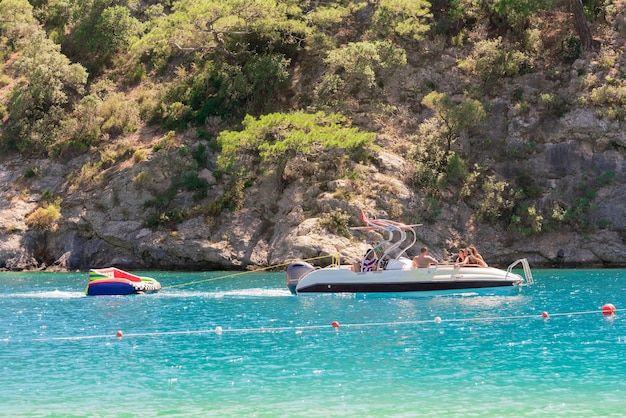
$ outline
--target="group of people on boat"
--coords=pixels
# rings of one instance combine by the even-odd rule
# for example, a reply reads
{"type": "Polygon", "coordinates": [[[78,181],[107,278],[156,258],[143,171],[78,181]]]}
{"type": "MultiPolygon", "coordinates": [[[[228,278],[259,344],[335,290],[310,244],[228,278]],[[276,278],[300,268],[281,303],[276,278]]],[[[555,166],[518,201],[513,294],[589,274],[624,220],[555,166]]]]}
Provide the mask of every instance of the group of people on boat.
{"type": "MultiPolygon", "coordinates": [[[[459,249],[458,255],[454,263],[454,267],[470,266],[489,267],[474,245],[459,249]]],[[[356,272],[365,272],[374,271],[379,268],[379,259],[374,248],[370,248],[365,254],[362,260],[353,264],[352,270],[356,272]]],[[[437,266],[439,263],[437,259],[429,255],[429,249],[425,246],[420,249],[420,254],[413,258],[412,263],[412,268],[427,268],[433,266],[437,266]]]]}
{"type": "Polygon", "coordinates": [[[472,245],[464,249],[459,249],[458,256],[455,262],[455,266],[469,265],[483,267],[488,267],[487,263],[485,262],[483,258],[475,247],[472,245]]]}
{"type": "MultiPolygon", "coordinates": [[[[458,255],[455,261],[454,265],[456,268],[466,266],[489,267],[474,245],[468,247],[459,249],[458,255]]],[[[419,255],[413,258],[412,267],[415,268],[427,268],[439,264],[438,260],[429,255],[428,247],[422,247],[419,255]]]]}

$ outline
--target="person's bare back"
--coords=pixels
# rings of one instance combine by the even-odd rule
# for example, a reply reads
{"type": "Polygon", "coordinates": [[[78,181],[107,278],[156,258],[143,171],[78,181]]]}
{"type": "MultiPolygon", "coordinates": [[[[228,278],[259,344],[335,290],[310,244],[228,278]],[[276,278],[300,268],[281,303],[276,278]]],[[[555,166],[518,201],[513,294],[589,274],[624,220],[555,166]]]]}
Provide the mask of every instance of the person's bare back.
{"type": "Polygon", "coordinates": [[[413,268],[428,268],[433,264],[438,266],[438,261],[434,258],[428,255],[428,251],[427,247],[422,247],[419,255],[414,257],[412,264],[413,268]]]}

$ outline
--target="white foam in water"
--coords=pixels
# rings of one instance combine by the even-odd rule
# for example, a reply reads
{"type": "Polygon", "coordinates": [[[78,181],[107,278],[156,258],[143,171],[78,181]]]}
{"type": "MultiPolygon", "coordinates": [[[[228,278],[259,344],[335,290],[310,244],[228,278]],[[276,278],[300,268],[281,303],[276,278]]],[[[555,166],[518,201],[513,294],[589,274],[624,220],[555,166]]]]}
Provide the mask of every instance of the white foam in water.
{"type": "Polygon", "coordinates": [[[218,290],[212,292],[200,291],[184,291],[180,290],[172,291],[162,291],[158,293],[158,297],[200,297],[213,298],[236,297],[280,297],[291,296],[291,292],[287,289],[277,288],[248,288],[250,289],[218,290]]]}
{"type": "Polygon", "coordinates": [[[249,289],[239,289],[230,291],[226,291],[220,292],[225,296],[251,296],[270,297],[274,297],[291,296],[291,292],[287,289],[277,288],[251,288],[249,289]]]}
{"type": "Polygon", "coordinates": [[[65,291],[53,290],[55,291],[42,291],[30,292],[7,294],[1,294],[0,298],[30,298],[53,299],[58,299],[79,298],[86,297],[85,292],[65,291]]]}

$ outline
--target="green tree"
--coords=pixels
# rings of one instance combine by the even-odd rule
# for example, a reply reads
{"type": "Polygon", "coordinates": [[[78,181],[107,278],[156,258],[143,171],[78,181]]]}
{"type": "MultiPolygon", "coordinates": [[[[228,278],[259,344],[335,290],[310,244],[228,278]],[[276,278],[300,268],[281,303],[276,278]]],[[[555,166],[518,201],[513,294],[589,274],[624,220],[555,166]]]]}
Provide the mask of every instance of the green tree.
{"type": "Polygon", "coordinates": [[[228,1],[216,0],[201,1],[191,0],[181,0],[173,3],[173,13],[155,18],[151,23],[149,32],[135,46],[137,53],[155,56],[162,61],[153,63],[158,67],[164,65],[163,58],[171,55],[173,51],[204,54],[217,54],[228,57],[248,51],[251,46],[248,42],[253,39],[267,48],[273,43],[286,44],[299,44],[307,34],[311,33],[311,28],[306,24],[299,1],[293,0],[286,1],[270,0],[232,0],[228,1]]]}
{"type": "MultiPolygon", "coordinates": [[[[314,28],[321,29],[331,28],[341,23],[344,19],[348,17],[352,11],[357,10],[362,7],[357,3],[350,4],[346,7],[340,2],[329,2],[325,4],[321,3],[315,7],[312,7],[311,9],[304,17],[307,23],[314,28]]],[[[360,3],[364,6],[366,3],[360,3]]]]}
{"type": "Polygon", "coordinates": [[[483,6],[486,10],[487,16],[493,24],[503,29],[509,30],[521,36],[528,25],[529,19],[542,11],[551,10],[559,3],[559,0],[494,0],[496,1],[482,2],[483,6]]]}
{"type": "Polygon", "coordinates": [[[490,90],[502,77],[511,77],[519,74],[522,70],[531,66],[529,58],[525,54],[518,50],[512,48],[502,41],[501,37],[495,39],[480,41],[475,44],[472,52],[466,59],[459,61],[459,67],[471,74],[476,75],[483,83],[483,89],[490,90]]]}
{"type": "Polygon", "coordinates": [[[140,22],[130,15],[130,11],[127,7],[119,5],[113,5],[109,7],[103,7],[107,2],[95,3],[89,14],[79,23],[75,35],[75,44],[74,48],[80,62],[84,63],[92,73],[98,73],[111,63],[112,58],[118,53],[126,51],[138,37],[141,26],[140,22]]]}
{"type": "Polygon", "coordinates": [[[417,163],[414,178],[415,183],[433,196],[437,195],[443,184],[462,179],[468,170],[465,162],[458,153],[452,150],[453,145],[462,133],[480,126],[486,118],[486,112],[483,106],[479,101],[472,99],[467,99],[458,103],[452,100],[447,94],[434,91],[424,97],[421,104],[433,110],[434,115],[420,124],[419,129],[420,134],[416,146],[414,157],[417,163]]]}
{"type": "Polygon", "coordinates": [[[329,52],[325,60],[331,71],[339,75],[343,80],[349,89],[353,89],[363,87],[370,89],[376,85],[378,75],[385,70],[392,70],[397,67],[406,65],[406,52],[401,48],[395,47],[388,41],[365,41],[363,42],[352,42],[343,47],[335,49],[329,52]]]}
{"type": "Polygon", "coordinates": [[[65,0],[31,0],[30,3],[33,7],[36,19],[42,24],[49,38],[57,42],[61,42],[67,33],[68,26],[72,20],[72,15],[73,9],[78,2],[65,0]]]}
{"type": "Polygon", "coordinates": [[[191,73],[181,70],[177,79],[166,91],[160,107],[155,110],[154,119],[173,129],[185,127],[190,123],[203,124],[207,117],[218,116],[225,120],[234,117],[240,118],[247,113],[258,114],[276,109],[279,102],[277,99],[281,92],[287,87],[289,79],[289,60],[278,54],[253,55],[242,65],[210,61],[205,62],[203,68],[191,73]]]}
{"type": "Polygon", "coordinates": [[[482,103],[474,99],[466,99],[459,103],[455,103],[446,93],[440,93],[433,91],[423,98],[422,104],[434,111],[435,117],[439,122],[441,127],[440,134],[445,144],[445,153],[446,159],[452,148],[452,144],[458,139],[460,133],[465,130],[477,127],[485,121],[487,115],[482,103]]]}
{"type": "Polygon", "coordinates": [[[281,191],[283,187],[285,169],[290,162],[302,157],[312,161],[321,158],[331,160],[337,160],[343,157],[347,150],[355,160],[365,159],[371,151],[375,134],[362,132],[355,128],[347,126],[346,118],[337,114],[327,114],[320,112],[312,114],[300,111],[292,113],[274,113],[255,118],[249,115],[243,120],[243,131],[223,131],[217,139],[223,150],[217,160],[220,169],[235,172],[257,166],[261,170],[274,170],[281,191]]]}
{"type": "Polygon", "coordinates": [[[20,57],[13,66],[18,74],[24,77],[24,83],[14,89],[12,105],[12,115],[22,116],[28,114],[28,110],[39,110],[44,112],[55,106],[64,107],[70,105],[83,94],[87,76],[85,69],[79,64],[74,64],[64,55],[60,51],[60,46],[47,39],[42,32],[40,37],[33,39],[29,45],[24,48],[20,57]]]}
{"type": "Polygon", "coordinates": [[[491,10],[502,16],[507,17],[509,21],[513,22],[519,19],[526,19],[534,15],[539,11],[552,9],[557,4],[558,0],[498,0],[488,3],[491,10]]]}
{"type": "Polygon", "coordinates": [[[6,44],[10,50],[15,50],[24,44],[28,44],[32,38],[38,35],[41,31],[36,20],[33,15],[33,8],[27,0],[2,0],[0,3],[0,45],[6,44]]]}
{"type": "Polygon", "coordinates": [[[488,175],[484,177],[482,185],[479,190],[475,191],[479,199],[476,211],[476,217],[482,222],[494,224],[502,220],[507,221],[511,219],[511,212],[515,204],[517,198],[509,183],[503,180],[499,180],[493,175],[488,175]]]}
{"type": "Polygon", "coordinates": [[[424,34],[431,28],[427,22],[433,17],[430,11],[431,4],[425,0],[380,0],[374,13],[373,19],[373,23],[378,32],[384,35],[388,35],[393,33],[401,37],[410,38],[416,40],[422,39],[424,34]]]}
{"type": "MultiPolygon", "coordinates": [[[[8,32],[22,34],[19,43],[20,55],[13,65],[16,74],[21,77],[18,83],[13,87],[7,107],[9,119],[2,139],[5,145],[29,152],[45,152],[50,144],[56,140],[62,122],[84,93],[87,76],[86,70],[79,64],[73,64],[66,56],[61,53],[60,46],[48,39],[42,29],[37,24],[31,24],[32,29],[26,34],[18,28],[9,28],[8,32]]],[[[22,19],[28,17],[28,8],[16,1],[15,3],[22,11],[22,19]]],[[[18,19],[16,23],[19,27],[22,20],[18,19]]],[[[3,1],[2,6],[6,6],[3,1]]]]}

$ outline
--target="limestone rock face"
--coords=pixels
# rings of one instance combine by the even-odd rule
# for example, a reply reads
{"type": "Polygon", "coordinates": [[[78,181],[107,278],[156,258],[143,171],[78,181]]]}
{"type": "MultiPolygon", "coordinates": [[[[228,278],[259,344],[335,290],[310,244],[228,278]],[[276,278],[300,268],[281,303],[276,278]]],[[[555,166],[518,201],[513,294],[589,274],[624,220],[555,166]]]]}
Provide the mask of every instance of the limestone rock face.
{"type": "MultiPolygon", "coordinates": [[[[555,202],[569,202],[576,227],[548,228],[537,234],[522,234],[503,224],[480,223],[476,216],[477,204],[469,198],[441,202],[435,213],[427,214],[427,194],[410,186],[412,162],[408,155],[381,149],[374,164],[364,166],[355,178],[326,178],[325,174],[308,169],[279,188],[271,175],[245,189],[241,207],[216,213],[207,209],[220,200],[229,186],[206,167],[196,173],[208,186],[206,198],[198,200],[193,191],[181,186],[172,194],[173,178],[180,178],[186,163],[181,155],[156,153],[140,163],[121,161],[91,179],[76,179],[76,175],[89,160],[85,156],[62,162],[51,160],[27,160],[5,155],[0,161],[0,268],[11,270],[55,269],[60,270],[84,270],[112,265],[128,269],[201,270],[253,268],[257,266],[281,266],[298,259],[307,259],[318,265],[330,264],[330,256],[340,253],[342,262],[350,263],[360,258],[371,245],[381,239],[377,233],[353,230],[350,237],[334,234],[324,224],[324,217],[336,212],[349,215],[353,226],[358,225],[361,207],[376,216],[419,224],[417,242],[406,254],[416,255],[421,245],[428,246],[432,254],[443,261],[453,258],[459,247],[475,244],[491,265],[505,267],[517,258],[528,257],[532,266],[626,266],[626,137],[619,122],[599,118],[592,108],[575,109],[558,118],[546,119],[532,110],[520,113],[506,98],[493,99],[489,122],[482,133],[491,146],[480,148],[464,135],[456,146],[475,146],[476,152],[485,152],[495,179],[513,180],[524,173],[541,189],[531,204],[549,214],[555,202]],[[60,199],[60,217],[47,228],[38,229],[26,224],[27,217],[46,202],[45,195],[60,199]],[[32,168],[35,175],[25,176],[25,168],[32,168]]],[[[523,95],[546,87],[546,79],[531,76],[523,95]]],[[[440,191],[443,197],[453,195],[448,189],[440,191]]]]}

